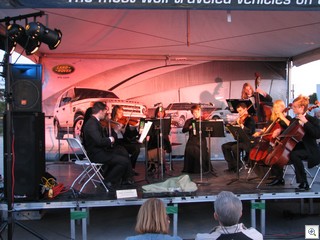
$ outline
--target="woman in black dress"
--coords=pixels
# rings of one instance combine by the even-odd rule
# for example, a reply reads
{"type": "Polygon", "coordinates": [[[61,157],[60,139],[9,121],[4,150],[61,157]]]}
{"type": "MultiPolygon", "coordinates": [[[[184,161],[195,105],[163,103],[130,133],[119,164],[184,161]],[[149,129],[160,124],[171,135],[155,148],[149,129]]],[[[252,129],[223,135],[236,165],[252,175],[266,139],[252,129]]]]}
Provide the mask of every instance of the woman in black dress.
{"type": "MultiPolygon", "coordinates": [[[[187,120],[184,125],[182,129],[183,133],[189,132],[189,137],[186,146],[184,156],[184,167],[182,171],[188,173],[200,173],[200,140],[199,129],[195,126],[200,123],[196,120],[200,120],[201,110],[201,105],[193,105],[191,108],[191,112],[193,115],[193,117],[187,120]]],[[[203,134],[201,137],[202,157],[202,168],[203,172],[207,172],[212,170],[212,168],[209,156],[206,138],[203,134]]]]}

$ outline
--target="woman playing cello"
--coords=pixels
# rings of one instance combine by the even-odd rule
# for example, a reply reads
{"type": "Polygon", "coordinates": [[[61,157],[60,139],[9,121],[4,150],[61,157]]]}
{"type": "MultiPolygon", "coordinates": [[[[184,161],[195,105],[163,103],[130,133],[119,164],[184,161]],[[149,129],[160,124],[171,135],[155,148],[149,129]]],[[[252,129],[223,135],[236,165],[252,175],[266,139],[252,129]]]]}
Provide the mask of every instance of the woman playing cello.
{"type": "MultiPolygon", "coordinates": [[[[289,125],[292,118],[286,114],[288,108],[286,108],[284,102],[281,100],[276,100],[273,105],[271,117],[271,121],[269,122],[268,127],[266,127],[259,132],[257,132],[252,136],[256,137],[260,136],[263,143],[259,142],[250,152],[250,159],[255,161],[264,160],[264,158],[268,152],[270,148],[269,146],[273,144],[275,140],[289,125]],[[259,146],[259,144],[264,145],[263,147],[259,146]],[[263,151],[261,152],[258,151],[263,151]]],[[[283,167],[276,165],[272,166],[271,174],[275,177],[273,181],[266,184],[269,186],[284,185],[283,172],[283,167]]]]}
{"type": "Polygon", "coordinates": [[[309,190],[309,184],[308,184],[305,170],[302,160],[307,161],[309,169],[315,166],[320,163],[320,151],[316,141],[316,139],[320,138],[320,120],[306,113],[308,109],[309,100],[306,96],[299,95],[293,102],[292,107],[295,117],[303,128],[305,133],[302,139],[302,141],[297,144],[290,154],[290,162],[294,165],[297,183],[299,183],[298,190],[309,190]]]}

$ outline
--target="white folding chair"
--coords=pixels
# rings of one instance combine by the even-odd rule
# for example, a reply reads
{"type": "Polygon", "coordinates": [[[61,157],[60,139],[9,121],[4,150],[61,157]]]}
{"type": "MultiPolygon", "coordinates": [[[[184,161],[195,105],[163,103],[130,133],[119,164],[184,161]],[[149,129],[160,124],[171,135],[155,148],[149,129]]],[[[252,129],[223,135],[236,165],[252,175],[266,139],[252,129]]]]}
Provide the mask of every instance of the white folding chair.
{"type": "MultiPolygon", "coordinates": [[[[305,171],[307,175],[308,178],[309,176],[312,180],[309,186],[311,188],[317,177],[320,171],[320,164],[314,167],[317,169],[314,175],[309,171],[307,167],[304,167],[305,171]]],[[[284,178],[287,172],[287,169],[289,165],[286,165],[283,177],[284,178]]],[[[292,185],[296,177],[296,175],[294,175],[291,180],[291,183],[290,184],[292,185]]],[[[290,167],[292,168],[293,172],[295,171],[294,167],[291,163],[290,167]]]]}
{"type": "Polygon", "coordinates": [[[93,183],[94,187],[98,187],[97,186],[95,182],[101,183],[107,192],[109,191],[103,181],[104,179],[100,171],[103,165],[103,164],[99,163],[95,163],[91,162],[84,148],[79,139],[75,138],[66,138],[64,139],[68,142],[69,146],[76,158],[75,164],[83,167],[83,170],[77,177],[73,182],[70,188],[73,189],[73,188],[76,183],[80,184],[84,182],[79,192],[81,193],[85,187],[89,182],[93,183]],[[81,155],[85,156],[83,157],[85,158],[80,158],[81,155]]]}

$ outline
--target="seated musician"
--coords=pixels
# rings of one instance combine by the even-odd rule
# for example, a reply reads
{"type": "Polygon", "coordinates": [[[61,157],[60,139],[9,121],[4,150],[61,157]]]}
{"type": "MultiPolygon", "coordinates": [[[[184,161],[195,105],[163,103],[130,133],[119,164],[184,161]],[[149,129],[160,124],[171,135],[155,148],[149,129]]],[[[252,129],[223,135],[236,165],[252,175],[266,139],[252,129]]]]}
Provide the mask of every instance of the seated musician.
{"type": "Polygon", "coordinates": [[[263,119],[267,121],[269,120],[268,117],[270,111],[268,106],[272,106],[272,98],[270,95],[260,88],[257,88],[255,92],[253,88],[249,83],[244,83],[242,88],[241,97],[243,99],[250,99],[255,107],[256,111],[258,107],[256,102],[257,98],[260,102],[259,103],[259,108],[262,110],[256,114],[261,114],[263,119]]]}
{"type": "Polygon", "coordinates": [[[91,116],[84,124],[82,128],[83,134],[83,144],[92,162],[101,163],[105,165],[105,172],[103,172],[104,181],[109,190],[115,190],[118,184],[122,183],[123,184],[132,183],[131,176],[132,169],[129,157],[127,152],[120,152],[111,147],[114,142],[114,137],[110,136],[108,137],[102,127],[100,121],[106,118],[106,105],[101,102],[95,102],[92,108],[92,112],[91,116]]]}
{"type": "Polygon", "coordinates": [[[293,149],[290,154],[290,162],[294,165],[297,183],[299,183],[298,190],[309,190],[309,185],[307,179],[306,173],[304,168],[303,161],[307,161],[308,168],[312,168],[320,163],[320,151],[316,141],[320,136],[320,120],[306,113],[308,108],[309,101],[308,97],[300,95],[297,98],[293,100],[292,107],[293,111],[295,115],[295,119],[299,121],[299,123],[303,128],[305,133],[302,139],[293,149]]]}
{"type": "MultiPolygon", "coordinates": [[[[189,136],[188,140],[186,144],[184,156],[184,166],[182,172],[193,173],[200,173],[200,162],[199,158],[200,156],[200,137],[198,129],[196,128],[196,124],[198,124],[197,120],[199,120],[201,116],[201,105],[193,105],[191,108],[191,112],[194,117],[187,119],[182,129],[183,133],[189,132],[189,136]]],[[[201,137],[202,161],[202,168],[203,172],[213,171],[213,168],[211,164],[206,138],[203,134],[201,137]]]]}
{"type": "MultiPolygon", "coordinates": [[[[276,137],[280,135],[289,125],[292,118],[286,114],[287,109],[284,102],[281,100],[276,100],[273,105],[272,113],[271,115],[271,119],[267,125],[268,126],[264,128],[259,132],[257,132],[252,136],[257,137],[261,136],[265,140],[270,144],[274,144],[276,137]]],[[[282,185],[286,184],[283,178],[283,167],[281,167],[277,165],[273,165],[271,169],[271,174],[275,178],[270,182],[266,184],[269,186],[282,185]]],[[[254,161],[257,160],[264,160],[262,159],[250,159],[254,161]]],[[[264,149],[264,151],[269,152],[269,147],[268,149],[264,149]]],[[[250,156],[252,155],[250,151],[250,156]]]]}
{"type": "MultiPolygon", "coordinates": [[[[237,171],[237,161],[239,158],[240,151],[244,151],[249,152],[251,147],[251,143],[242,142],[240,138],[239,143],[235,141],[225,143],[221,146],[224,157],[228,164],[228,169],[225,170],[225,172],[230,173],[236,173],[237,171]],[[239,148],[239,152],[237,152],[238,147],[239,148]]],[[[255,130],[255,122],[253,118],[248,113],[248,109],[245,103],[239,103],[236,109],[239,114],[239,118],[237,120],[236,124],[240,126],[250,139],[253,134],[254,134],[255,130]]],[[[241,164],[239,161],[239,168],[241,168],[241,164]]]]}
{"type": "Polygon", "coordinates": [[[133,174],[137,176],[139,174],[134,170],[136,165],[137,159],[140,153],[140,142],[139,144],[136,137],[140,134],[139,133],[137,129],[138,125],[138,121],[134,122],[135,125],[131,125],[133,121],[123,115],[123,107],[118,105],[115,105],[112,110],[111,117],[112,120],[120,124],[118,125],[114,125],[113,128],[114,132],[115,131],[117,136],[115,142],[116,140],[116,145],[119,145],[124,147],[130,155],[130,158],[133,171],[133,174]]]}
{"type": "MultiPolygon", "coordinates": [[[[156,169],[156,164],[158,164],[162,161],[158,161],[160,160],[160,140],[161,142],[159,130],[157,130],[153,128],[152,127],[149,133],[148,142],[147,150],[148,148],[148,158],[149,162],[148,167],[148,172],[153,173],[156,169]]],[[[163,170],[165,173],[166,169],[166,164],[165,153],[170,153],[172,152],[172,148],[170,140],[168,134],[163,134],[162,156],[163,170]]],[[[162,106],[158,106],[155,110],[154,117],[154,119],[158,119],[167,117],[164,109],[162,106]]]]}

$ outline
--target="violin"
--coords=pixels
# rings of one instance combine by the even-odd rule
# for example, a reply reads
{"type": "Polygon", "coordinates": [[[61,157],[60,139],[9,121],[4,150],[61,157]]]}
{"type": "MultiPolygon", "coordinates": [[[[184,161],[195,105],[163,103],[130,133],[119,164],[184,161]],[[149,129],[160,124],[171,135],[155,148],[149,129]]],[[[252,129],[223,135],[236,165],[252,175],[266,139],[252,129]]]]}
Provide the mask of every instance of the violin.
{"type": "Polygon", "coordinates": [[[139,120],[129,117],[127,117],[123,116],[123,117],[117,120],[116,122],[123,125],[123,127],[126,127],[127,125],[131,126],[135,126],[134,127],[138,125],[139,124],[139,120]]]}
{"type": "Polygon", "coordinates": [[[100,119],[100,123],[102,127],[107,129],[107,128],[111,127],[112,128],[119,127],[120,125],[119,123],[110,119],[106,118],[101,120],[100,119]]]}

